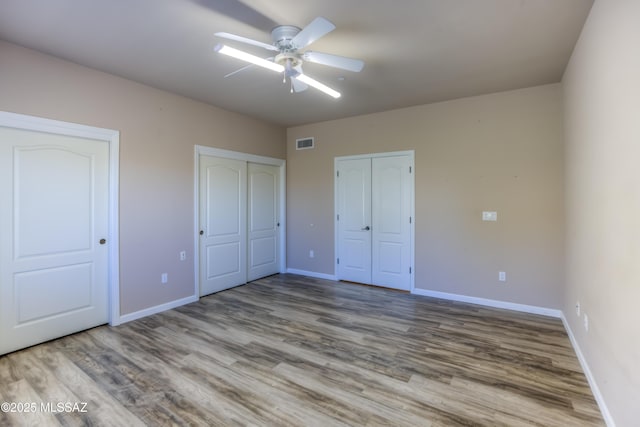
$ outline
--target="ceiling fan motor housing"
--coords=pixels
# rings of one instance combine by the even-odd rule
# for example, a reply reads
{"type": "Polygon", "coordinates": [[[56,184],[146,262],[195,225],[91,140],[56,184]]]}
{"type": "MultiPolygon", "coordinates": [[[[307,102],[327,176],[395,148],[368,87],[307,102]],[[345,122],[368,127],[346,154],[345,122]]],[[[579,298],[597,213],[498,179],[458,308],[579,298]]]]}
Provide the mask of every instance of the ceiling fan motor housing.
{"type": "Polygon", "coordinates": [[[293,44],[293,39],[301,30],[299,27],[287,25],[282,25],[273,29],[271,33],[273,43],[281,52],[275,57],[274,62],[283,65],[285,68],[285,75],[288,77],[295,77],[300,73],[295,68],[302,64],[302,57],[297,51],[298,47],[293,44]]]}
{"type": "Polygon", "coordinates": [[[299,27],[288,25],[283,25],[274,28],[271,33],[273,43],[282,53],[296,51],[298,48],[298,46],[293,45],[292,40],[301,30],[299,27]]]}

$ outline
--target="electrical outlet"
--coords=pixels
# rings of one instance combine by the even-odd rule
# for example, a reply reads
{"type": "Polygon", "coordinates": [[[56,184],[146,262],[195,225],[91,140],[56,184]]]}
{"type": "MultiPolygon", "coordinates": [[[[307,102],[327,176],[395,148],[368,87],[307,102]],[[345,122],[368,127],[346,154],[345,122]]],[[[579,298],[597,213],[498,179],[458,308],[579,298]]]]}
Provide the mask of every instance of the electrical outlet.
{"type": "Polygon", "coordinates": [[[589,322],[587,314],[585,312],[584,317],[584,325],[585,331],[589,332],[589,322]]]}
{"type": "Polygon", "coordinates": [[[577,303],[576,301],[575,307],[576,315],[579,317],[581,313],[581,308],[579,300],[577,303]]]}
{"type": "Polygon", "coordinates": [[[179,253],[179,259],[182,261],[186,260],[186,250],[185,252],[184,250],[179,253]]]}
{"type": "Polygon", "coordinates": [[[309,253],[309,258],[314,258],[315,254],[314,255],[314,250],[310,250],[309,253]]]}
{"type": "Polygon", "coordinates": [[[500,271],[499,274],[499,281],[506,282],[506,272],[500,271]]]}
{"type": "Polygon", "coordinates": [[[166,273],[162,273],[161,278],[161,283],[165,284],[168,283],[168,274],[166,273]]]}

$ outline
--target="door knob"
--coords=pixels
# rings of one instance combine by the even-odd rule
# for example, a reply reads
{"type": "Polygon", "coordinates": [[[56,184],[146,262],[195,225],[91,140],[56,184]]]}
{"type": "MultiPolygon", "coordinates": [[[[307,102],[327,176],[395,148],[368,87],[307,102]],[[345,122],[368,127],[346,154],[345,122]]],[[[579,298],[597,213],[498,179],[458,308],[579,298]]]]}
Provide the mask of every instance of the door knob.
{"type": "Polygon", "coordinates": [[[202,230],[200,230],[199,234],[202,235],[204,234],[204,231],[202,230]]]}
{"type": "Polygon", "coordinates": [[[106,244],[106,239],[103,238],[99,240],[99,243],[102,245],[106,244]]]}
{"type": "Polygon", "coordinates": [[[369,231],[370,230],[370,226],[367,226],[361,229],[361,230],[365,231],[369,231]]]}

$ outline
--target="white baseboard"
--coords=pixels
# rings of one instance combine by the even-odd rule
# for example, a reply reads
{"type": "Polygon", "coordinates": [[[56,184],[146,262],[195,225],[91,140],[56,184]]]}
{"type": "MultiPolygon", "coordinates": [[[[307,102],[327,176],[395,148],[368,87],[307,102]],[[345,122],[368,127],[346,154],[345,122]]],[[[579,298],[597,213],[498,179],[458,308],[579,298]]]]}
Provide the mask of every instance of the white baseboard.
{"type": "Polygon", "coordinates": [[[611,415],[589,367],[584,357],[567,320],[563,313],[561,318],[575,352],[595,398],[607,427],[615,427],[615,423],[611,415]]]}
{"type": "Polygon", "coordinates": [[[529,313],[559,318],[562,318],[562,311],[560,310],[536,306],[508,302],[496,300],[468,296],[457,294],[447,293],[422,289],[414,288],[411,293],[413,294],[438,298],[474,304],[529,313]]]}
{"type": "Polygon", "coordinates": [[[176,300],[163,304],[151,307],[131,313],[120,316],[118,324],[120,324],[135,320],[171,309],[194,302],[199,300],[198,295],[193,295],[188,297],[176,300]]]}
{"type": "Polygon", "coordinates": [[[301,275],[321,279],[337,281],[337,277],[334,275],[303,270],[288,268],[286,273],[301,275]]]}

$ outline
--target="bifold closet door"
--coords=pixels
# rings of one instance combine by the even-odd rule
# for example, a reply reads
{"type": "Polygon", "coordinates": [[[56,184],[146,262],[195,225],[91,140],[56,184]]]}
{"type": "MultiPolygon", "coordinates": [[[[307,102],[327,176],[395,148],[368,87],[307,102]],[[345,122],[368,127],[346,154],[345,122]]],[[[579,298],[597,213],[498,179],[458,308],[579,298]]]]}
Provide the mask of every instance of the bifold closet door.
{"type": "Polygon", "coordinates": [[[337,269],[339,279],[361,283],[371,284],[371,159],[365,159],[343,160],[338,163],[338,185],[338,248],[337,269]]]}
{"type": "Polygon", "coordinates": [[[109,144],[104,141],[19,129],[0,127],[0,263],[0,354],[2,354],[102,324],[107,323],[109,303],[108,285],[109,263],[108,253],[109,197],[109,144]]]}
{"type": "Polygon", "coordinates": [[[411,285],[411,207],[412,199],[411,156],[393,156],[385,157],[377,156],[370,158],[348,159],[338,161],[337,188],[338,215],[337,222],[338,236],[337,275],[340,280],[344,280],[405,290],[409,290],[411,285]]]}
{"type": "Polygon", "coordinates": [[[279,181],[280,170],[276,166],[252,163],[248,163],[248,259],[247,272],[249,281],[275,274],[279,272],[279,181]]]}
{"type": "Polygon", "coordinates": [[[411,204],[412,196],[411,161],[410,156],[395,156],[393,157],[381,157],[372,159],[372,258],[372,283],[392,288],[404,290],[410,290],[411,264],[411,204]]]}
{"type": "Polygon", "coordinates": [[[199,249],[200,277],[200,295],[202,296],[246,283],[247,279],[246,259],[247,249],[247,218],[246,211],[247,189],[247,163],[243,161],[209,156],[200,156],[199,173],[199,197],[200,245],[199,249]]]}

